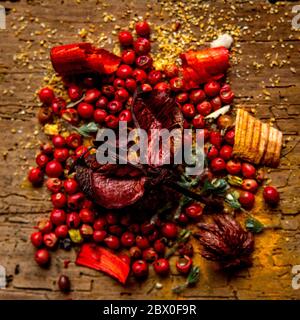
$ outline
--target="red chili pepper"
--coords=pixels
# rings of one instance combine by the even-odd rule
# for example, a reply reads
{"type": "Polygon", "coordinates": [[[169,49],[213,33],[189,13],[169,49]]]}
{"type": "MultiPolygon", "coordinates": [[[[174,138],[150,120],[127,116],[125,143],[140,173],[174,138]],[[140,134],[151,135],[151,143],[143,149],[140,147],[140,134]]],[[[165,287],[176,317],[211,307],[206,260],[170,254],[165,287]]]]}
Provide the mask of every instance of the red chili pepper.
{"type": "Polygon", "coordinates": [[[185,255],[183,258],[179,258],[179,259],[176,263],[176,267],[178,271],[179,272],[183,274],[188,274],[192,266],[193,262],[191,258],[189,256],[185,255]]]}
{"type": "Polygon", "coordinates": [[[182,74],[186,84],[186,89],[197,88],[199,84],[207,82],[210,80],[217,80],[223,77],[224,74],[229,67],[229,51],[224,47],[219,47],[215,48],[211,48],[197,51],[189,51],[180,55],[182,61],[183,67],[182,74]]]}
{"type": "Polygon", "coordinates": [[[121,61],[121,58],[111,53],[104,49],[99,49],[94,47],[89,43],[77,43],[67,45],[52,47],[50,55],[52,64],[56,72],[63,75],[83,73],[91,73],[110,74],[116,71],[121,61]]]}
{"type": "Polygon", "coordinates": [[[94,244],[84,244],[81,248],[76,259],[76,264],[79,265],[88,267],[97,270],[101,271],[107,274],[121,282],[123,284],[125,284],[129,274],[130,270],[130,266],[126,263],[120,258],[116,255],[105,249],[94,244]]]}

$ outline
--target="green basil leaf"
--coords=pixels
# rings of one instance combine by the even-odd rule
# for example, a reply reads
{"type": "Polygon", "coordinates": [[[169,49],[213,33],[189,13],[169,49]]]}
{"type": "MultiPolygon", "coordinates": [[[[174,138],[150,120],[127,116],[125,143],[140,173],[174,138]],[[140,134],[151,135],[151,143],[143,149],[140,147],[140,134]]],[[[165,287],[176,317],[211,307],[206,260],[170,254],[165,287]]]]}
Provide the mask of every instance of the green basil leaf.
{"type": "Polygon", "coordinates": [[[251,232],[256,234],[260,233],[264,230],[265,226],[258,220],[255,218],[251,216],[250,216],[246,219],[245,224],[245,226],[247,230],[251,232]]]}
{"type": "Polygon", "coordinates": [[[98,125],[94,122],[90,122],[90,123],[82,125],[82,126],[78,128],[74,127],[75,130],[80,134],[85,137],[89,137],[91,133],[94,133],[98,131],[98,125]]]}

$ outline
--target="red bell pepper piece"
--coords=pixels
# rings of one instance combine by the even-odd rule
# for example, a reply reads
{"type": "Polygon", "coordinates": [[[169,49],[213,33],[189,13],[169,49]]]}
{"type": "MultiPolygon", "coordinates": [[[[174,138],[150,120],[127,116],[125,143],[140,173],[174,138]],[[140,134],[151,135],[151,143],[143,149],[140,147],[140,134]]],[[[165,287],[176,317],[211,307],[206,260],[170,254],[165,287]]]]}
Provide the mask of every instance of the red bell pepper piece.
{"type": "Polygon", "coordinates": [[[116,255],[105,249],[94,244],[83,244],[81,249],[77,256],[76,261],[77,265],[85,266],[93,269],[101,271],[107,274],[121,282],[123,284],[125,284],[129,274],[130,270],[130,266],[121,259],[116,255]]]}
{"type": "Polygon", "coordinates": [[[104,49],[99,49],[94,47],[89,43],[75,43],[77,44],[72,44],[53,47],[51,50],[50,55],[53,67],[57,73],[62,75],[86,73],[91,73],[110,74],[116,71],[121,61],[120,57],[113,54],[104,49]]]}
{"type": "Polygon", "coordinates": [[[229,51],[224,47],[218,47],[216,48],[212,48],[196,51],[191,50],[187,52],[180,55],[182,62],[183,67],[182,71],[182,75],[186,83],[187,89],[196,88],[199,84],[207,82],[210,80],[217,80],[223,77],[225,72],[229,67],[229,51]]]}

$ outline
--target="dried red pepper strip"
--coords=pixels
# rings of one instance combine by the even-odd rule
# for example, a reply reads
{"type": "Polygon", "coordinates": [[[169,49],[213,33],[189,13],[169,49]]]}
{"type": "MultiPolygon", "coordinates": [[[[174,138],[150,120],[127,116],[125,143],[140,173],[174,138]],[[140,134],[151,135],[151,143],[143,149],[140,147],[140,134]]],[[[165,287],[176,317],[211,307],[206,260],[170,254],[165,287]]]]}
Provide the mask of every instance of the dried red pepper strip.
{"type": "Polygon", "coordinates": [[[107,274],[121,282],[123,284],[125,284],[129,274],[130,270],[130,266],[127,264],[116,255],[105,249],[94,244],[83,244],[81,249],[77,256],[76,260],[76,264],[79,265],[84,266],[107,273],[107,274]]]}
{"type": "Polygon", "coordinates": [[[196,51],[191,50],[187,52],[180,55],[182,61],[183,69],[182,73],[186,83],[189,88],[187,89],[193,88],[202,83],[204,83],[210,80],[216,80],[221,78],[229,67],[229,51],[224,47],[218,47],[216,48],[212,48],[196,51]]]}
{"type": "Polygon", "coordinates": [[[86,73],[91,73],[110,74],[116,71],[121,61],[119,57],[111,53],[104,49],[98,49],[94,47],[89,43],[78,43],[74,44],[71,44],[60,46],[53,47],[51,50],[50,55],[53,67],[58,74],[64,75],[86,73]]]}

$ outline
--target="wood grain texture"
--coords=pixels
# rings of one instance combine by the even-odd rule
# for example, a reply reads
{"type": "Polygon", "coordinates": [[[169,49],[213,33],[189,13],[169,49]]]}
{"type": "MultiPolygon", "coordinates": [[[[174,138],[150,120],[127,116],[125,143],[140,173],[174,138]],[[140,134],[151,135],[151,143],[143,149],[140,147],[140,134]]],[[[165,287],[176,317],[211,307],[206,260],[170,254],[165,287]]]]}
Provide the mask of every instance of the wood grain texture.
{"type": "MultiPolygon", "coordinates": [[[[36,266],[32,258],[34,251],[28,238],[37,219],[48,214],[51,207],[48,193],[43,189],[31,189],[24,181],[29,166],[33,164],[40,140],[45,138],[39,132],[35,115],[37,104],[34,93],[41,85],[49,65],[48,54],[49,48],[54,45],[82,40],[77,32],[83,28],[95,30],[88,36],[99,41],[102,33],[112,39],[117,39],[111,33],[115,24],[125,26],[135,15],[143,16],[150,10],[150,21],[157,24],[166,23],[171,19],[167,15],[161,20],[162,5],[153,1],[151,11],[147,6],[152,2],[141,0],[120,1],[110,0],[104,10],[102,1],[83,1],[79,4],[73,0],[31,1],[0,1],[7,10],[7,30],[0,30],[0,185],[0,264],[6,268],[7,274],[12,276],[7,288],[0,290],[0,299],[168,299],[178,298],[171,291],[171,287],[183,281],[173,268],[171,278],[158,280],[164,284],[161,290],[151,290],[156,279],[152,274],[146,282],[140,283],[131,278],[125,288],[99,272],[74,266],[75,252],[67,253],[60,250],[52,254],[52,268],[44,270],[36,266]],[[72,292],[67,296],[58,291],[56,281],[60,272],[69,275],[72,281],[72,292]],[[116,21],[103,22],[103,12],[112,13],[116,21]],[[68,269],[63,269],[63,262],[66,258],[72,261],[68,269]],[[128,17],[119,19],[129,9],[128,17]]],[[[254,214],[265,223],[277,225],[277,230],[268,230],[256,237],[256,247],[253,267],[232,275],[223,273],[216,269],[215,265],[200,258],[200,248],[196,245],[195,263],[201,266],[201,280],[197,286],[185,291],[180,298],[213,299],[300,299],[300,290],[293,290],[291,286],[292,277],[291,270],[293,265],[300,264],[300,167],[299,121],[300,99],[300,32],[291,28],[292,7],[300,2],[286,2],[278,7],[261,0],[250,2],[241,0],[231,1],[213,1],[197,1],[210,5],[210,10],[221,15],[235,7],[230,23],[240,25],[243,31],[239,37],[235,49],[238,58],[231,68],[228,76],[236,95],[235,106],[243,106],[247,110],[255,110],[257,117],[275,122],[275,126],[284,132],[284,138],[287,148],[279,168],[270,170],[268,174],[274,185],[278,186],[282,199],[279,207],[272,210],[259,200],[255,205],[254,214]]],[[[100,40],[103,46],[113,49],[112,40],[100,40]]],[[[222,21],[215,20],[215,28],[221,27],[222,21]]],[[[193,12],[200,17],[203,12],[193,12]]],[[[198,26],[192,26],[196,31],[198,26]]]]}

